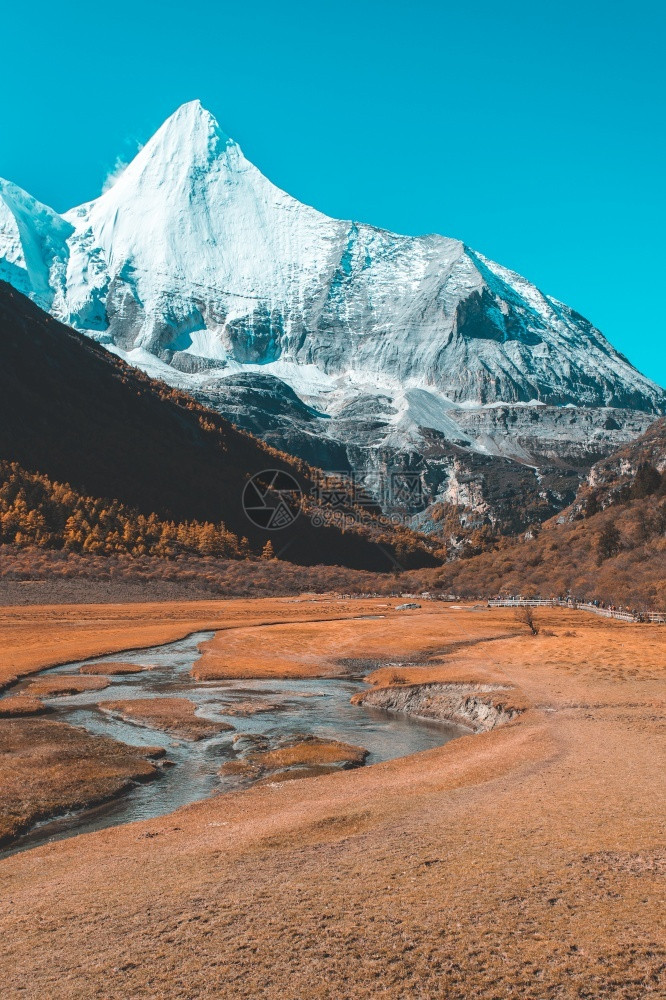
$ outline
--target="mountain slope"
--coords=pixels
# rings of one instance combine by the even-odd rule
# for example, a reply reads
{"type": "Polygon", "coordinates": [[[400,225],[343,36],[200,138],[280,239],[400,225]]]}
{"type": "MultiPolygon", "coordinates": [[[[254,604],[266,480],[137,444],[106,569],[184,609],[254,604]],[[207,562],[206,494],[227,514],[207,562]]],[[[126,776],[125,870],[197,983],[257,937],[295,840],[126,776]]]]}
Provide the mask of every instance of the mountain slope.
{"type": "Polygon", "coordinates": [[[12,185],[0,185],[0,273],[50,311],[150,375],[180,389],[275,446],[332,471],[351,471],[380,499],[394,470],[418,470],[425,507],[438,502],[464,503],[506,530],[515,531],[568,505],[592,464],[643,432],[666,407],[666,392],[638,372],[583,316],[461,242],[436,235],[408,238],[355,222],[331,219],[280,191],[253,166],[208,112],[196,101],[179,108],[150,139],[108,191],[60,217],[12,185]],[[515,501],[516,482],[530,499],[524,512],[515,501]]]}
{"type": "MultiPolygon", "coordinates": [[[[81,334],[58,323],[5,283],[0,281],[0,457],[70,485],[88,496],[115,499],[142,512],[176,520],[222,521],[238,536],[247,536],[256,552],[270,539],[275,550],[297,564],[329,563],[384,570],[393,567],[395,548],[389,536],[381,545],[364,535],[331,527],[314,527],[306,513],[281,531],[267,532],[254,526],[244,513],[241,496],[248,477],[265,469],[283,470],[295,477],[306,495],[312,486],[312,469],[264,445],[190,399],[132,369],[81,334]]],[[[415,550],[410,557],[422,565],[434,563],[428,552],[415,550]]]]}
{"type": "Polygon", "coordinates": [[[611,497],[633,482],[641,467],[649,466],[661,474],[666,473],[666,418],[661,418],[653,423],[643,435],[596,464],[591,471],[588,480],[589,487],[604,497],[611,497]]]}
{"type": "Polygon", "coordinates": [[[448,564],[437,574],[439,588],[464,596],[490,596],[497,594],[550,597],[558,597],[570,593],[576,598],[629,606],[637,610],[666,611],[666,418],[653,424],[643,436],[594,465],[573,503],[558,516],[544,524],[541,531],[519,539],[502,539],[493,549],[475,557],[448,564]]]}

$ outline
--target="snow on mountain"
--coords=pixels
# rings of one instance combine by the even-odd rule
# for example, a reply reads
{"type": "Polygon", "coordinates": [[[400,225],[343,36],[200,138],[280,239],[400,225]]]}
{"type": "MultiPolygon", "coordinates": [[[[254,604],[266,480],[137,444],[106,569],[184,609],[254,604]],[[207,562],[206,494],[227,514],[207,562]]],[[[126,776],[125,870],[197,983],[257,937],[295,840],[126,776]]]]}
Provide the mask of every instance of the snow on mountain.
{"type": "Polygon", "coordinates": [[[74,233],[73,227],[51,209],[39,202],[17,186],[0,178],[0,279],[7,281],[23,293],[28,294],[43,308],[65,311],[64,297],[66,264],[68,257],[67,239],[74,233]]]}
{"type": "Polygon", "coordinates": [[[655,415],[666,410],[666,392],[637,371],[583,316],[457,240],[436,236],[401,236],[363,224],[331,219],[275,187],[249,161],[197,100],[177,109],[101,196],[60,216],[8,182],[0,181],[0,274],[45,308],[151,374],[191,392],[272,442],[322,465],[356,468],[368,481],[379,476],[390,456],[428,455],[432,497],[449,494],[445,479],[455,461],[455,482],[460,482],[463,452],[483,479],[492,460],[502,470],[510,459],[530,468],[549,462],[569,463],[576,473],[645,428],[655,415]]]}
{"type": "Polygon", "coordinates": [[[70,323],[126,350],[141,348],[178,367],[193,368],[195,358],[225,366],[282,362],[311,365],[326,375],[361,383],[370,380],[432,390],[444,400],[476,404],[538,400],[557,404],[618,405],[654,411],[663,407],[665,393],[637,372],[586,319],[457,240],[432,235],[418,238],[397,235],[365,225],[331,219],[277,189],[248,160],[197,100],[179,108],[141,150],[110,189],[95,200],[65,213],[64,221],[22,193],[28,204],[9,210],[17,224],[2,251],[10,269],[21,252],[36,264],[25,265],[35,297],[52,288],[52,309],[70,323]],[[27,251],[33,232],[42,240],[47,231],[54,248],[67,239],[64,301],[48,253],[27,251]]]}

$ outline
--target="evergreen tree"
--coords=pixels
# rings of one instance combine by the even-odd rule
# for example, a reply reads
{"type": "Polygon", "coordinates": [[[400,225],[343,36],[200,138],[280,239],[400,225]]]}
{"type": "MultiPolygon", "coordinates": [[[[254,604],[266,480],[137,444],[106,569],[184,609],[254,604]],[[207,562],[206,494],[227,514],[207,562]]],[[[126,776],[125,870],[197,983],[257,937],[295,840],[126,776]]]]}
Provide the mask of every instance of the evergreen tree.
{"type": "Polygon", "coordinates": [[[608,521],[604,526],[597,540],[597,560],[600,565],[604,560],[615,555],[620,551],[621,545],[621,536],[616,526],[612,521],[608,521]]]}
{"type": "Polygon", "coordinates": [[[629,493],[631,499],[642,499],[659,491],[662,483],[662,477],[656,468],[650,462],[646,462],[639,465],[629,493]]]}
{"type": "Polygon", "coordinates": [[[267,541],[262,550],[261,558],[265,560],[271,560],[276,559],[273,546],[270,540],[267,541]]]}

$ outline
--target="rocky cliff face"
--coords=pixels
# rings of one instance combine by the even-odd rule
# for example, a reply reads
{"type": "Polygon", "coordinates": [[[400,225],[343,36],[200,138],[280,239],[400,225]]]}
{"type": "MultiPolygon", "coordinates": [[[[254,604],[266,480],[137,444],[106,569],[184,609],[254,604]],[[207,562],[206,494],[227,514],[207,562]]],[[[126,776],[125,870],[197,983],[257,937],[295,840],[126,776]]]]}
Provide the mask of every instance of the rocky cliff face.
{"type": "Polygon", "coordinates": [[[332,470],[354,469],[373,488],[389,466],[419,466],[427,500],[449,496],[462,476],[478,477],[472,495],[489,505],[506,468],[529,470],[537,492],[550,467],[562,473],[552,494],[569,495],[566,479],[637,434],[666,407],[666,393],[634,369],[583,316],[456,240],[434,235],[414,238],[327,217],[276,188],[253,166],[205,108],[192,101],[169,118],[107,192],[61,217],[5,181],[0,186],[0,274],[50,311],[146,371],[201,398],[267,440],[332,470]]]}
{"type": "Polygon", "coordinates": [[[535,521],[545,520],[572,502],[591,465],[650,426],[651,416],[643,412],[606,408],[579,408],[517,405],[449,410],[448,426],[434,429],[403,413],[388,396],[359,396],[329,415],[305,404],[284,382],[272,376],[247,373],[221,379],[212,373],[193,393],[200,401],[271,444],[299,456],[314,465],[349,476],[353,475],[391,510],[403,508],[390,493],[395,474],[405,471],[418,480],[418,502],[412,512],[415,526],[430,529],[428,510],[435,503],[446,503],[471,511],[509,532],[518,531],[535,521]]]}
{"type": "Polygon", "coordinates": [[[666,418],[661,418],[650,425],[647,431],[639,437],[594,465],[588,476],[588,485],[595,490],[602,499],[608,498],[633,482],[641,467],[648,466],[660,473],[666,473],[666,418]]]}

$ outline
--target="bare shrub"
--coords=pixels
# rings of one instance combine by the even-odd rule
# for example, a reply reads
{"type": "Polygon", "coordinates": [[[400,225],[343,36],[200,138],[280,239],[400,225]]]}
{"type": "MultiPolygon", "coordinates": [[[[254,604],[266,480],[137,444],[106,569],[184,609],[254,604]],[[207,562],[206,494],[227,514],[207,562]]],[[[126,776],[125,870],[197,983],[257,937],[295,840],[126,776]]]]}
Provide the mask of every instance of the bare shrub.
{"type": "Polygon", "coordinates": [[[389,685],[402,685],[407,683],[407,678],[402,674],[393,672],[389,678],[389,685]]]}
{"type": "Polygon", "coordinates": [[[525,625],[533,636],[537,636],[540,631],[540,627],[536,622],[534,616],[533,608],[529,606],[521,606],[515,610],[516,620],[525,625]]]}

